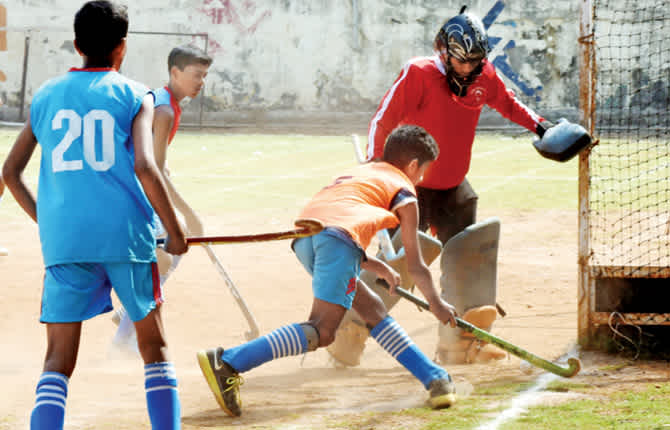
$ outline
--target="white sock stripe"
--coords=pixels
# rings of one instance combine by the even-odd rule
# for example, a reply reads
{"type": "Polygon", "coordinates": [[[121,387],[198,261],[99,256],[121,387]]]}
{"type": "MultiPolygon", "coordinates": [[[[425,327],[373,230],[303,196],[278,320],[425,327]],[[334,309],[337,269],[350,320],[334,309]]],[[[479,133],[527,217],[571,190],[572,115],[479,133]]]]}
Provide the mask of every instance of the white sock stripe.
{"type": "Polygon", "coordinates": [[[60,386],[56,385],[47,384],[43,384],[37,389],[37,393],[39,393],[45,390],[50,390],[65,394],[66,390],[60,386]]]}
{"type": "Polygon", "coordinates": [[[286,328],[290,341],[293,353],[292,355],[296,355],[300,354],[301,350],[300,338],[294,326],[287,326],[286,328]]]}
{"type": "Polygon", "coordinates": [[[38,393],[36,396],[36,401],[39,401],[47,398],[53,401],[57,400],[61,400],[63,404],[64,405],[66,401],[66,396],[61,394],[55,393],[38,393]]]}
{"type": "Polygon", "coordinates": [[[296,349],[296,355],[302,353],[303,351],[302,344],[298,330],[294,325],[288,326],[290,331],[293,335],[294,341],[295,339],[296,349]]]}
{"type": "Polygon", "coordinates": [[[265,336],[269,343],[272,351],[273,359],[275,359],[291,355],[297,355],[302,352],[302,345],[299,334],[296,328],[292,326],[283,326],[270,333],[265,336]]]}
{"type": "Polygon", "coordinates": [[[272,337],[272,333],[270,333],[264,336],[264,337],[267,341],[269,344],[271,348],[273,359],[276,359],[277,357],[277,350],[273,341],[272,337]]]}
{"type": "Polygon", "coordinates": [[[281,327],[282,336],[282,340],[285,345],[286,352],[286,356],[296,355],[294,340],[293,339],[289,329],[287,326],[281,327]]]}
{"type": "Polygon", "coordinates": [[[393,323],[391,323],[381,331],[375,338],[380,344],[383,344],[387,338],[393,334],[394,330],[393,323]]]}
{"type": "Polygon", "coordinates": [[[293,356],[299,354],[299,349],[296,343],[296,333],[293,331],[291,326],[285,326],[283,329],[286,339],[287,346],[289,350],[289,355],[293,356]]]}
{"type": "Polygon", "coordinates": [[[400,354],[400,352],[404,350],[413,344],[414,343],[410,340],[412,339],[404,338],[406,339],[401,339],[397,342],[391,347],[387,350],[393,355],[396,356],[400,354]]]}
{"type": "Polygon", "coordinates": [[[274,345],[274,350],[278,351],[277,352],[275,356],[272,358],[278,358],[283,357],[283,351],[281,345],[281,344],[278,339],[279,335],[276,330],[269,334],[269,337],[274,345]]]}
{"type": "Polygon", "coordinates": [[[156,373],[158,374],[145,375],[145,380],[160,378],[163,379],[171,379],[176,380],[176,374],[174,373],[156,373]]]}
{"type": "Polygon", "coordinates": [[[158,363],[153,363],[145,365],[145,371],[149,370],[164,369],[174,369],[174,364],[171,362],[160,362],[158,363]]]}
{"type": "Polygon", "coordinates": [[[64,375],[53,372],[46,372],[44,373],[43,373],[39,380],[39,382],[44,381],[42,380],[53,378],[61,381],[67,386],[69,379],[64,375]]]}
{"type": "Polygon", "coordinates": [[[406,345],[395,353],[390,355],[397,359],[398,356],[413,344],[414,343],[410,343],[412,342],[405,344],[406,345]]]}
{"type": "Polygon", "coordinates": [[[43,405],[51,405],[59,407],[63,409],[65,409],[65,404],[60,402],[47,400],[42,400],[44,401],[40,401],[35,404],[34,408],[36,408],[43,405]]]}
{"type": "Polygon", "coordinates": [[[175,369],[172,365],[171,367],[159,368],[145,369],[145,374],[158,373],[175,373],[175,369]]]}
{"type": "Polygon", "coordinates": [[[285,328],[283,327],[278,328],[275,333],[277,336],[277,340],[281,353],[281,357],[284,357],[289,355],[289,347],[285,332],[285,328]]]}
{"type": "Polygon", "coordinates": [[[169,385],[162,385],[164,386],[159,386],[148,388],[146,390],[147,393],[155,391],[168,390],[173,390],[177,391],[177,387],[169,385]]]}
{"type": "Polygon", "coordinates": [[[383,345],[384,349],[391,353],[401,347],[407,343],[409,341],[401,336],[397,336],[397,335],[391,338],[386,342],[383,345]]]}
{"type": "Polygon", "coordinates": [[[413,344],[413,343],[409,337],[402,328],[396,321],[393,321],[379,333],[375,338],[382,347],[393,356],[396,357],[406,349],[413,344]]]}

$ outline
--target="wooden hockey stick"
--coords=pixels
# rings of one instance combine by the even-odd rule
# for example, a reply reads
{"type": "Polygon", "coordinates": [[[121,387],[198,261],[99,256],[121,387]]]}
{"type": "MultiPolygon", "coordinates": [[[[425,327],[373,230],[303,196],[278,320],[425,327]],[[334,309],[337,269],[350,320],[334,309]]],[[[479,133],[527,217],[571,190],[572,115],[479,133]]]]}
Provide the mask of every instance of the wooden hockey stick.
{"type": "MultiPolygon", "coordinates": [[[[320,221],[313,219],[301,219],[294,221],[297,228],[285,231],[269,233],[245,235],[225,236],[215,236],[193,237],[187,238],[187,244],[192,245],[202,245],[213,244],[211,245],[242,243],[270,241],[290,239],[305,237],[314,235],[320,232],[324,227],[320,221]]],[[[161,238],[156,240],[158,245],[164,244],[165,239],[161,238]]]]}
{"type": "Polygon", "coordinates": [[[248,341],[257,338],[260,334],[259,326],[255,318],[244,299],[235,285],[232,279],[228,274],[216,255],[212,247],[208,244],[202,244],[204,249],[217,270],[224,280],[225,283],[242,312],[250,328],[250,331],[245,332],[245,336],[248,341]]]}
{"type": "MultiPolygon", "coordinates": [[[[563,377],[571,377],[577,374],[581,368],[580,360],[572,357],[568,359],[568,367],[566,368],[542,358],[498,337],[471,324],[457,317],[456,318],[457,326],[462,329],[473,334],[478,339],[493,344],[502,349],[511,353],[533,365],[563,377]]],[[[414,295],[403,288],[397,287],[395,292],[399,295],[424,309],[429,310],[429,304],[424,300],[414,295]]],[[[389,285],[383,279],[378,279],[377,284],[389,290],[389,285]]]]}

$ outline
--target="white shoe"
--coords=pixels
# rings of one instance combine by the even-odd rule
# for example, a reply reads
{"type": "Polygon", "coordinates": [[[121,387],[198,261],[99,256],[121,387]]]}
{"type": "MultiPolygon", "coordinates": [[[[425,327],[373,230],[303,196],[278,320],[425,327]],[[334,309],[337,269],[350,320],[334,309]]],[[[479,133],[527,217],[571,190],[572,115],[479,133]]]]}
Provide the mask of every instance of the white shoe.
{"type": "Polygon", "coordinates": [[[4,248],[5,247],[0,247],[0,256],[8,256],[9,254],[9,253],[8,249],[4,248]]]}

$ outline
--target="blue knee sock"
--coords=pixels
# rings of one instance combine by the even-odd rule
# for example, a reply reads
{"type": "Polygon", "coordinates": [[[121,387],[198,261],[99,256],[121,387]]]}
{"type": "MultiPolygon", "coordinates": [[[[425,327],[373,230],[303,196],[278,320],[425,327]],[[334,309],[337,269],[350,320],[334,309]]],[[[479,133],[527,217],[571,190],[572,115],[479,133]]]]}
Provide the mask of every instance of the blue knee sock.
{"type": "Polygon", "coordinates": [[[181,428],[180,417],[180,405],[177,388],[177,382],[175,370],[173,364],[168,362],[145,364],[145,384],[147,404],[148,411],[153,430],[177,430],[181,428]]]}
{"type": "Polygon", "coordinates": [[[266,362],[283,357],[303,354],[307,349],[307,340],[301,325],[296,323],[278,328],[270,333],[246,343],[230,349],[225,349],[222,359],[231,366],[238,372],[245,372],[266,362]]]}
{"type": "Polygon", "coordinates": [[[382,347],[386,351],[390,354],[407,369],[428,389],[430,382],[436,379],[449,378],[448,372],[434,363],[423,353],[419,349],[409,337],[402,327],[391,317],[389,315],[371,330],[371,335],[382,347]]]}
{"type": "Polygon", "coordinates": [[[31,430],[61,430],[63,427],[67,394],[68,377],[60,373],[54,372],[43,372],[38,382],[36,390],[36,402],[33,410],[31,416],[30,426],[31,430]]]}

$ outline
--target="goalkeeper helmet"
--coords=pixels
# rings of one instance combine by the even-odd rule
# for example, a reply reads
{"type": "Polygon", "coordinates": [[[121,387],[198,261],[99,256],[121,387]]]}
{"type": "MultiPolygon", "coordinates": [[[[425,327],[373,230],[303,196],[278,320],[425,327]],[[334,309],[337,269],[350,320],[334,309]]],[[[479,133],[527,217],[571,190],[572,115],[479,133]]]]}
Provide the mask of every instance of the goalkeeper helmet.
{"type": "Polygon", "coordinates": [[[481,72],[483,66],[482,60],[487,57],[489,50],[488,37],[483,23],[477,16],[465,12],[465,5],[458,15],[446,21],[437,34],[434,43],[440,57],[446,69],[447,81],[453,93],[458,96],[465,96],[467,89],[474,81],[481,72]],[[456,74],[449,60],[450,56],[462,63],[468,63],[477,65],[473,71],[466,76],[456,74]]]}

